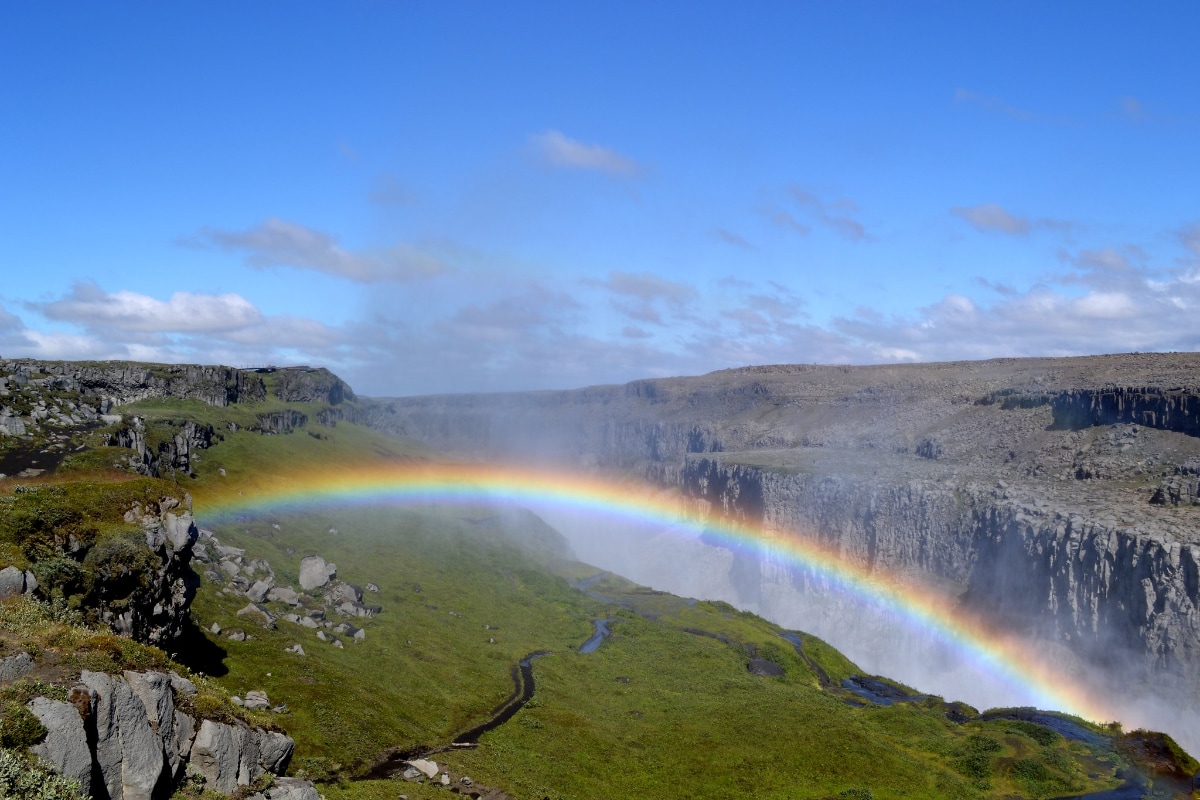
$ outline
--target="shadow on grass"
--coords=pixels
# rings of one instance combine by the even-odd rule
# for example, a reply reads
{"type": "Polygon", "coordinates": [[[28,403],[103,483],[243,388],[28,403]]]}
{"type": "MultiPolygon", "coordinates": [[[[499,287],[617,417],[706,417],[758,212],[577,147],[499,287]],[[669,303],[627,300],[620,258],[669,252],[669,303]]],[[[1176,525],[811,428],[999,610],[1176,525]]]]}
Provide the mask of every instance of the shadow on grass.
{"type": "Polygon", "coordinates": [[[224,662],[228,652],[217,644],[208,639],[192,619],[185,621],[183,631],[175,643],[176,651],[173,655],[174,659],[195,672],[214,677],[225,676],[229,671],[224,662]]]}

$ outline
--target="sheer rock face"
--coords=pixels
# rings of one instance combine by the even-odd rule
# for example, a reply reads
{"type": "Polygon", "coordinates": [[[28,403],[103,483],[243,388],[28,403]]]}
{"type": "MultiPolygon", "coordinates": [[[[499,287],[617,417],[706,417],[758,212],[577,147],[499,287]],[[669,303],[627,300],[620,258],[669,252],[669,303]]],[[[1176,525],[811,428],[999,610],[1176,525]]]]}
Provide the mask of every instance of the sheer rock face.
{"type": "MultiPolygon", "coordinates": [[[[1064,645],[1091,663],[1131,662],[1155,686],[1200,686],[1200,354],[1179,353],[852,367],[788,365],[729,370],[692,378],[658,379],[569,391],[385,399],[359,403],[359,422],[476,458],[536,458],[584,468],[630,472],[681,490],[691,511],[810,536],[868,568],[888,568],[947,591],[967,607],[1064,645]]],[[[749,564],[745,555],[735,555],[732,577],[745,601],[754,603],[775,565],[749,564]]]]}
{"type": "Polygon", "coordinates": [[[207,788],[229,795],[264,773],[283,774],[294,750],[294,741],[284,734],[251,728],[243,723],[228,724],[205,719],[197,729],[194,719],[175,707],[176,692],[185,691],[187,682],[159,672],[127,672],[122,676],[84,671],[69,703],[39,697],[29,701],[28,708],[47,727],[47,738],[32,750],[62,774],[78,778],[89,796],[123,800],[160,800],[169,797],[188,770],[204,776],[207,788]]]}

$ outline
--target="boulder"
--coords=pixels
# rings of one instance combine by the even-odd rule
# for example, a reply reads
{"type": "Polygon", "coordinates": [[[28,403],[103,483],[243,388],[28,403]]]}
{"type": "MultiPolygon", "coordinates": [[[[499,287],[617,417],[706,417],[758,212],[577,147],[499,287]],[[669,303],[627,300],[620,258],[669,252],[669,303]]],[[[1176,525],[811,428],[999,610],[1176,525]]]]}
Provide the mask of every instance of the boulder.
{"type": "Polygon", "coordinates": [[[343,582],[338,582],[327,590],[325,597],[328,602],[335,605],[346,602],[357,603],[361,601],[363,593],[360,588],[351,584],[343,582]]]}
{"type": "Polygon", "coordinates": [[[91,795],[92,755],[88,743],[83,721],[78,710],[73,704],[36,696],[26,706],[47,730],[46,739],[31,747],[31,751],[53,766],[58,773],[79,781],[85,796],[91,795]]]}
{"type": "Polygon", "coordinates": [[[244,704],[247,709],[254,710],[264,710],[270,708],[270,703],[267,695],[264,691],[258,690],[252,690],[247,692],[244,700],[244,704]]]}
{"type": "Polygon", "coordinates": [[[0,598],[8,597],[25,592],[25,573],[14,566],[9,566],[0,571],[0,598]]]}
{"type": "Polygon", "coordinates": [[[246,595],[253,603],[260,603],[265,600],[271,588],[269,581],[258,580],[246,591],[246,595]]]}
{"type": "Polygon", "coordinates": [[[299,574],[299,582],[303,590],[308,591],[325,586],[336,574],[336,567],[332,564],[327,564],[321,556],[315,555],[306,557],[301,560],[299,574]]]}
{"type": "Polygon", "coordinates": [[[278,601],[286,603],[293,606],[297,606],[301,604],[299,595],[295,590],[290,587],[273,587],[267,592],[266,599],[273,601],[278,601]]]}

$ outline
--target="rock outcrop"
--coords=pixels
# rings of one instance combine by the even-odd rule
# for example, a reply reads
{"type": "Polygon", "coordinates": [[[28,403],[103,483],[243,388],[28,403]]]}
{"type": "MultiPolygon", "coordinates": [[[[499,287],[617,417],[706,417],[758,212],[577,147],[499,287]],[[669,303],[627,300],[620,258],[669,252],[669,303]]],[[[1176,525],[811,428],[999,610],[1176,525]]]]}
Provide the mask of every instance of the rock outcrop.
{"type": "Polygon", "coordinates": [[[290,367],[281,369],[276,372],[275,395],[286,402],[326,403],[335,406],[347,401],[357,400],[355,394],[347,384],[325,368],[290,367]]]}
{"type": "Polygon", "coordinates": [[[164,477],[176,474],[193,475],[193,462],[198,458],[197,451],[209,448],[212,444],[215,433],[212,425],[204,425],[189,421],[183,424],[179,431],[160,443],[153,449],[147,446],[145,426],[141,418],[135,416],[105,436],[105,442],[108,446],[125,447],[134,451],[129,460],[130,467],[137,473],[153,477],[164,477]]]}
{"type": "Polygon", "coordinates": [[[157,560],[157,564],[145,573],[131,593],[125,597],[107,597],[102,594],[100,601],[100,617],[118,632],[130,635],[141,642],[165,646],[180,634],[186,621],[191,602],[199,585],[199,579],[191,567],[192,551],[199,534],[190,507],[190,497],[183,503],[174,498],[164,498],[156,508],[133,507],[126,515],[126,520],[140,525],[144,532],[146,546],[157,560]]]}
{"type": "Polygon", "coordinates": [[[121,800],[160,800],[169,796],[186,773],[202,776],[206,787],[228,796],[266,772],[281,775],[289,763],[295,743],[284,734],[237,723],[195,719],[177,705],[196,691],[188,681],[173,675],[156,672],[127,672],[119,676],[85,670],[68,703],[37,696],[27,706],[48,730],[46,738],[31,749],[61,774],[78,779],[88,796],[121,800]]]}

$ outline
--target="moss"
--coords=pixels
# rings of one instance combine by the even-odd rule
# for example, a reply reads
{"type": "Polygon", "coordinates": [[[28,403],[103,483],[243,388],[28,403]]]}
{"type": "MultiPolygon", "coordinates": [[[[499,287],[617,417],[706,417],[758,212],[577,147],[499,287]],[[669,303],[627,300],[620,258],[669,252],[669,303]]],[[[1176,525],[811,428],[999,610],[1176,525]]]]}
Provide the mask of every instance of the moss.
{"type": "Polygon", "coordinates": [[[0,748],[22,749],[42,741],[49,732],[42,724],[23,704],[16,701],[9,701],[0,706],[0,748]]]}

